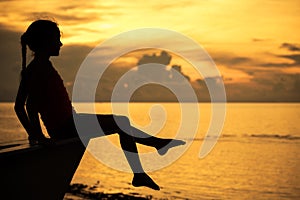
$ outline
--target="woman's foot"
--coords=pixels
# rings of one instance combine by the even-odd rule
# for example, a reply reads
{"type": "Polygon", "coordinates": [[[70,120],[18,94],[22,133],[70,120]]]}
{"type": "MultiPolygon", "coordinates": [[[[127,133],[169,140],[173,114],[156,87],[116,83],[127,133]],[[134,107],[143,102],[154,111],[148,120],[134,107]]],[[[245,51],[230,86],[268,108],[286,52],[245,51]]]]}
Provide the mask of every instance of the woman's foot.
{"type": "Polygon", "coordinates": [[[160,155],[165,155],[170,148],[182,145],[185,145],[186,143],[185,141],[173,139],[162,139],[165,140],[164,145],[159,146],[161,147],[156,147],[157,150],[160,155]]]}
{"type": "Polygon", "coordinates": [[[145,173],[135,173],[132,181],[132,185],[136,187],[138,187],[143,186],[148,187],[155,190],[160,190],[160,187],[145,173]]]}

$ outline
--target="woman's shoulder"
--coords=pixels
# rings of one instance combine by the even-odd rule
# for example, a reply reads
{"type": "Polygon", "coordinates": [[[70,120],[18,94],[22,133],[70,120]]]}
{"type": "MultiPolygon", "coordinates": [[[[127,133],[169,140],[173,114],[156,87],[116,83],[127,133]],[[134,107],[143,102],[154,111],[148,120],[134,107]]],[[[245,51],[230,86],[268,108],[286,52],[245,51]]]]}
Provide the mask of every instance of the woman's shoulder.
{"type": "Polygon", "coordinates": [[[36,73],[40,73],[47,72],[53,68],[51,63],[50,61],[46,62],[48,61],[40,62],[42,61],[38,61],[32,60],[34,61],[31,61],[28,65],[26,69],[27,71],[33,73],[33,72],[36,73]]]}
{"type": "Polygon", "coordinates": [[[39,60],[33,59],[28,65],[27,67],[36,68],[34,67],[38,68],[42,68],[51,67],[52,65],[51,61],[49,60],[39,60]]]}
{"type": "Polygon", "coordinates": [[[42,81],[42,82],[47,80],[49,75],[50,74],[51,74],[52,69],[52,65],[49,60],[49,62],[35,62],[33,59],[33,61],[29,63],[25,70],[25,74],[26,74],[28,80],[30,81],[30,80],[35,82],[36,81],[42,81]]]}

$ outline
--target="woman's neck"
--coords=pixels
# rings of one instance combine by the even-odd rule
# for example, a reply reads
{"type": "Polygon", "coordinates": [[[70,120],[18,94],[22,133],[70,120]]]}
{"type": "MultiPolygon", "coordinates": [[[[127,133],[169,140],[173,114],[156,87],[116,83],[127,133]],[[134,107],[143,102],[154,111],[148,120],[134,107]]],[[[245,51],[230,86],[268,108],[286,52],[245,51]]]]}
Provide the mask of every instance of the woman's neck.
{"type": "Polygon", "coordinates": [[[34,59],[38,61],[49,61],[50,57],[51,56],[41,53],[35,53],[34,59]]]}

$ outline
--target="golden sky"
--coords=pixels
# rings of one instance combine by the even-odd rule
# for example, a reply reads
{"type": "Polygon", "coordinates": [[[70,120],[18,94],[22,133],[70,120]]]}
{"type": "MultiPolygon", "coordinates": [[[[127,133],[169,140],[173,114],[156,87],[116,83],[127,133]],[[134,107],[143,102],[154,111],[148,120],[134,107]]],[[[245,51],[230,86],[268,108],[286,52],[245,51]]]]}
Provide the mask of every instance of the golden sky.
{"type": "MultiPolygon", "coordinates": [[[[170,1],[166,0],[140,1],[123,0],[117,1],[91,1],[83,0],[73,1],[49,0],[41,1],[27,0],[25,1],[0,1],[1,12],[0,17],[0,23],[2,28],[19,32],[23,32],[33,20],[46,17],[53,18],[58,22],[63,33],[62,40],[65,46],[77,44],[86,45],[97,45],[102,41],[122,32],[145,27],[151,27],[171,29],[187,36],[199,43],[213,58],[226,81],[239,82],[248,82],[257,78],[269,79],[279,74],[288,75],[300,73],[299,55],[300,51],[300,0],[239,0],[196,0],[192,1],[184,0],[170,1]]],[[[183,70],[192,78],[197,78],[189,67],[183,66],[183,70]]],[[[185,63],[174,57],[173,63],[185,63]]]]}

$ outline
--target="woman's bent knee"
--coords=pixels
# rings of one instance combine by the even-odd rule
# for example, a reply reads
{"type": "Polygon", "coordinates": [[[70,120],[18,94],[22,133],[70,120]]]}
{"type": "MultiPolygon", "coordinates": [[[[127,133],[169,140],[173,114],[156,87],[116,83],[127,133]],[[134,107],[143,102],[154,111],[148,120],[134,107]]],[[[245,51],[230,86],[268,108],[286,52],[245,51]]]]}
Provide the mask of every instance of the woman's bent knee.
{"type": "Polygon", "coordinates": [[[130,122],[128,118],[129,117],[123,116],[118,116],[114,115],[114,118],[117,124],[120,129],[128,134],[130,133],[130,122]]]}
{"type": "Polygon", "coordinates": [[[130,125],[130,122],[127,116],[124,116],[114,115],[114,118],[117,123],[123,125],[127,126],[130,125]]]}

